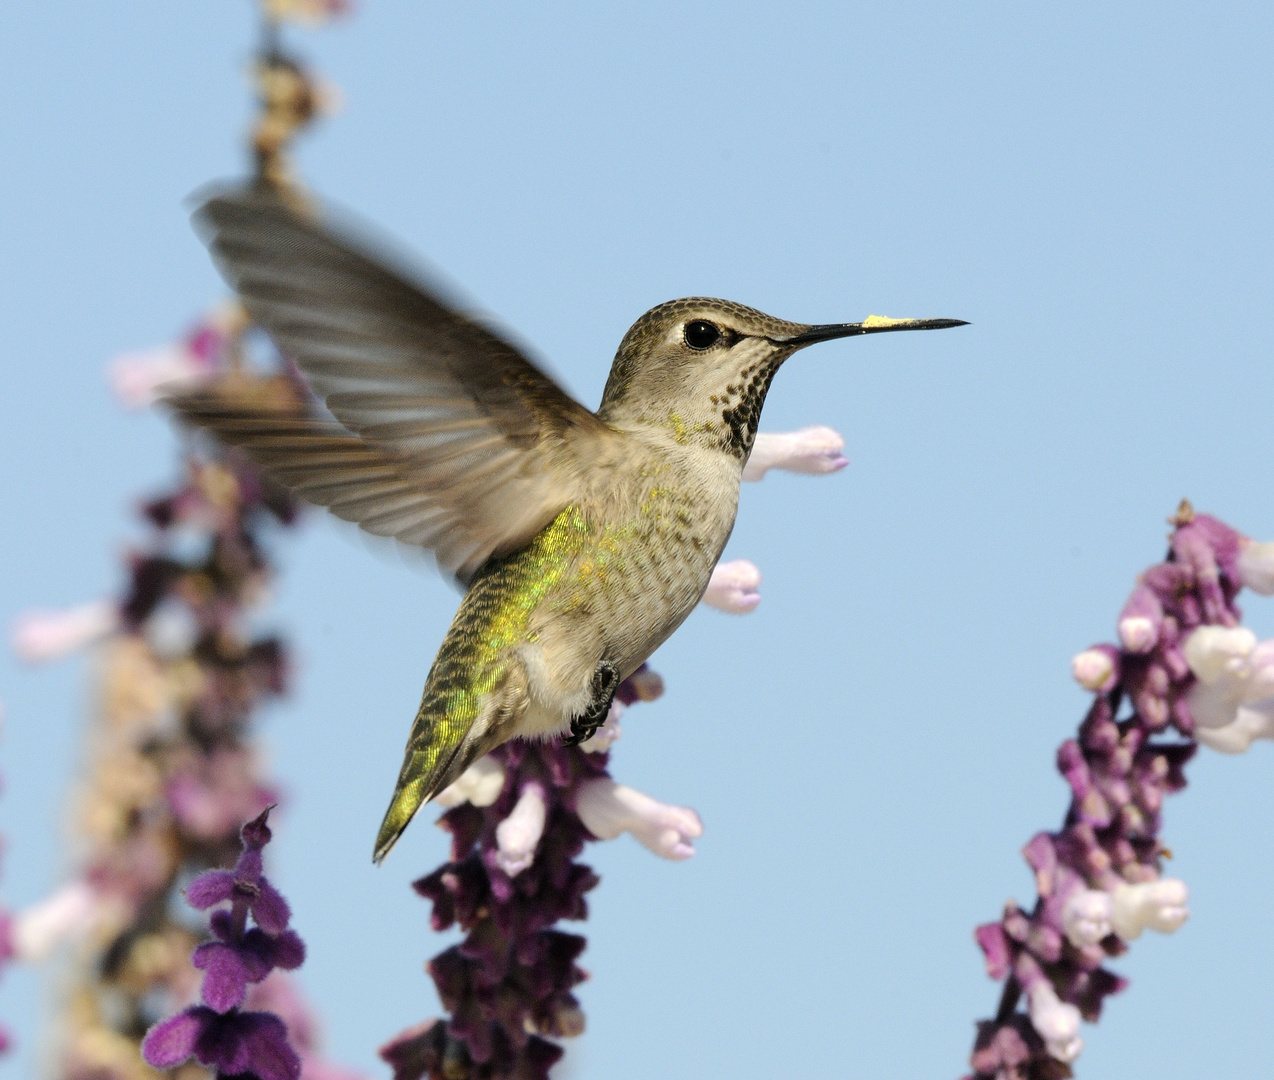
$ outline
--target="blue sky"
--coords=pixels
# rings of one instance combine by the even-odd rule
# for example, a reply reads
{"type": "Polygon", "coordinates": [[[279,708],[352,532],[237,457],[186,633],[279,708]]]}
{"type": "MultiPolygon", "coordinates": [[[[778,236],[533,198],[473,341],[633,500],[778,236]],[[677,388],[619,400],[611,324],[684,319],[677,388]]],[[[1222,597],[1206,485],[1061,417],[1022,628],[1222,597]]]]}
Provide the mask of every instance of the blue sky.
{"type": "MultiPolygon", "coordinates": [[[[1183,495],[1257,538],[1274,538],[1274,367],[1270,366],[1272,15],[1265,4],[464,4],[366,0],[353,20],[294,40],[346,94],[346,108],[304,142],[299,167],[313,187],[400,237],[544,356],[584,401],[595,404],[619,336],[644,309],[679,294],[723,295],[795,321],[841,321],[877,314],[968,318],[962,331],[848,340],[802,352],[775,380],[763,427],[828,423],[845,434],[850,467],[829,479],[774,475],[746,490],[728,556],[752,558],[765,574],[761,608],[744,619],[700,610],[656,656],[668,695],[630,713],[611,762],[621,781],[700,811],[707,829],[693,861],[668,865],[624,837],[589,852],[604,881],[592,897],[580,1076],[959,1076],[976,1019],[995,1007],[970,931],[1031,887],[1017,849],[1037,830],[1058,823],[1066,798],[1051,757],[1087,704],[1067,672],[1071,654],[1109,636],[1134,572],[1162,555],[1167,516],[1183,495]]],[[[109,398],[102,368],[113,353],[169,340],[223,292],[182,208],[193,188],[241,170],[253,17],[248,3],[26,3],[0,8],[0,340],[7,382],[0,479],[6,505],[0,616],[97,597],[117,587],[132,501],[172,475],[175,438],[160,417],[124,414],[109,398]]],[[[443,859],[445,838],[422,819],[378,871],[367,858],[426,671],[457,602],[444,583],[376,552],[320,516],[276,548],[283,572],[270,621],[293,637],[301,662],[297,694],[263,721],[275,768],[292,795],[278,835],[277,875],[311,948],[303,981],[325,1013],[332,1055],[375,1071],[374,1046],[438,1008],[420,963],[443,947],[408,883],[443,859]]],[[[1192,921],[1170,939],[1147,934],[1115,965],[1133,984],[1084,1035],[1083,1078],[1264,1074],[1274,1068],[1267,1007],[1274,990],[1274,783],[1270,745],[1234,760],[1203,753],[1167,811],[1166,839],[1192,892],[1192,921]]],[[[17,906],[44,895],[64,873],[63,811],[76,766],[87,671],[76,661],[32,673],[1,659],[4,897],[17,906]]],[[[41,982],[11,970],[0,984],[0,1016],[24,1037],[8,1075],[30,1074],[41,982]]],[[[1274,634],[1274,601],[1249,599],[1249,624],[1274,634]]]]}

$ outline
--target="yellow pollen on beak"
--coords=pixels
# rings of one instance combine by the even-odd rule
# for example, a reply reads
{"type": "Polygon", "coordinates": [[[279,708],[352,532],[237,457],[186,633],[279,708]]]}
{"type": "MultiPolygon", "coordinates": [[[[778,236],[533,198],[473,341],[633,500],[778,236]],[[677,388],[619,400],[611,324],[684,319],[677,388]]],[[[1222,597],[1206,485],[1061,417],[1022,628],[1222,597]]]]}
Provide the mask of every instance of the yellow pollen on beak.
{"type": "Polygon", "coordinates": [[[876,315],[870,315],[860,324],[865,328],[872,328],[892,326],[914,321],[910,319],[899,319],[876,315]]]}

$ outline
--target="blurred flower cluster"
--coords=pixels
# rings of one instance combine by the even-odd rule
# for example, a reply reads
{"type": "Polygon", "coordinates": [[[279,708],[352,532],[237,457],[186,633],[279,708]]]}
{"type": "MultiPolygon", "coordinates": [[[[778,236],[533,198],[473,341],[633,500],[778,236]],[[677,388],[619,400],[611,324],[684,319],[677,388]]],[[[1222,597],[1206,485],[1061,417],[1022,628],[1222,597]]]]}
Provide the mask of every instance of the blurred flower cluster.
{"type": "MultiPolygon", "coordinates": [[[[654,854],[673,860],[690,858],[703,826],[694,810],[664,803],[613,780],[607,770],[610,747],[620,735],[623,711],[637,701],[653,701],[663,693],[663,680],[645,665],[622,683],[604,724],[581,746],[516,740],[479,760],[433,801],[448,808],[438,822],[451,836],[451,859],[413,887],[432,904],[432,927],[439,932],[456,926],[467,936],[431,960],[428,968],[449,1018],[425,1022],[399,1034],[381,1049],[381,1057],[394,1068],[394,1080],[545,1080],[564,1051],[555,1039],[578,1036],[586,1022],[573,989],[588,976],[576,963],[586,939],[554,928],[557,921],[587,918],[586,895],[600,880],[588,866],[575,861],[587,841],[614,839],[626,831],[654,854]]],[[[753,458],[758,464],[744,479],[760,480],[769,469],[828,474],[844,466],[842,439],[828,428],[809,428],[797,433],[757,435],[753,458]]],[[[760,573],[750,561],[738,560],[716,566],[702,603],[735,614],[750,612],[759,604],[760,573]]]]}
{"type": "MultiPolygon", "coordinates": [[[[73,947],[72,975],[63,991],[56,1072],[62,1078],[139,1078],[157,1075],[138,1056],[140,1038],[162,1013],[194,999],[197,977],[189,957],[200,936],[175,903],[178,890],[195,872],[235,862],[240,825],[279,800],[252,735],[256,714],[287,687],[288,653],[280,638],[253,630],[253,613],[268,597],[272,571],[263,543],[269,530],[294,524],[297,508],[286,494],[235,453],[200,443],[190,445],[180,482],[140,508],[151,535],[126,557],[124,594],[120,600],[95,602],[63,613],[40,613],[17,620],[14,648],[29,661],[49,660],[97,643],[93,707],[75,817],[75,878],[52,897],[15,917],[13,937],[17,959],[38,962],[65,944],[73,947]]],[[[253,405],[292,412],[309,408],[304,392],[290,376],[253,374],[244,367],[240,353],[245,321],[224,308],[214,313],[180,344],[155,355],[186,357],[210,389],[253,405]]],[[[140,405],[153,399],[160,387],[146,385],[145,369],[125,381],[124,401],[140,405]]],[[[161,383],[172,383],[173,363],[151,364],[161,383]]]]}
{"type": "Polygon", "coordinates": [[[1242,626],[1235,598],[1243,586],[1266,595],[1274,593],[1274,544],[1255,542],[1184,502],[1174,519],[1167,558],[1141,574],[1116,623],[1117,643],[1101,643],[1079,653],[1071,663],[1075,679],[1096,696],[1076,735],[1058,748],[1057,767],[1071,788],[1071,802],[1061,831],[1037,833],[1022,851],[1035,876],[1038,899],[1028,912],[1010,900],[1000,921],[978,927],[975,935],[990,975],[1006,982],[996,1018],[980,1023],[971,1061],[974,1080],[1051,1080],[1071,1076],[1070,1065],[1081,1052],[1080,1021],[1097,1021],[1105,998],[1127,984],[1103,965],[1147,929],[1171,933],[1188,919],[1188,890],[1181,880],[1161,876],[1161,861],[1168,855],[1160,839],[1162,799],[1186,786],[1184,767],[1200,744],[1228,752],[1242,752],[1257,738],[1274,738],[1274,641],[1261,644],[1242,626]]]}

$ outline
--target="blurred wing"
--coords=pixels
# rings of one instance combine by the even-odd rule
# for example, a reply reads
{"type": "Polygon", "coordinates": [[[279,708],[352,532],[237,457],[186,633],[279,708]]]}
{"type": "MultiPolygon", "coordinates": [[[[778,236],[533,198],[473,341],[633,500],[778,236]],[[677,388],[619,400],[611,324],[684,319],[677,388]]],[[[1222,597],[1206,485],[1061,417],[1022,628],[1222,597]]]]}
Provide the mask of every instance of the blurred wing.
{"type": "Polygon", "coordinates": [[[303,218],[266,190],[243,188],[214,195],[195,213],[195,223],[224,275],[241,297],[249,313],[299,366],[340,425],[309,420],[227,415],[196,399],[174,403],[185,415],[238,445],[294,491],[377,534],[433,549],[441,566],[466,581],[489,558],[521,547],[580,495],[580,476],[611,436],[609,429],[503,338],[445,304],[433,291],[319,223],[303,218]]]}

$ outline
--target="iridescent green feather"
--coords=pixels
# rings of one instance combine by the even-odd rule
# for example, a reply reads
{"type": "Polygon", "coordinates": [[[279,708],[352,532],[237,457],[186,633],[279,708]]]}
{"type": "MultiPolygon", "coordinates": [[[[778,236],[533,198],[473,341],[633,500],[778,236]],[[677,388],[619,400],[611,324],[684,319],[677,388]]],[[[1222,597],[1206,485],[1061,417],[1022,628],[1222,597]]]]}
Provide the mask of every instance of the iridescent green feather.
{"type": "Polygon", "coordinates": [[[575,559],[595,542],[595,530],[577,507],[568,507],[524,549],[489,563],[478,573],[464,598],[431,669],[409,739],[394,795],[377,837],[374,861],[382,860],[421,805],[454,779],[471,761],[457,759],[458,753],[476,751],[476,746],[464,748],[465,736],[506,678],[513,648],[527,640],[530,616],[562,578],[575,559]]]}

